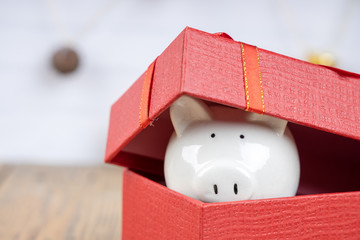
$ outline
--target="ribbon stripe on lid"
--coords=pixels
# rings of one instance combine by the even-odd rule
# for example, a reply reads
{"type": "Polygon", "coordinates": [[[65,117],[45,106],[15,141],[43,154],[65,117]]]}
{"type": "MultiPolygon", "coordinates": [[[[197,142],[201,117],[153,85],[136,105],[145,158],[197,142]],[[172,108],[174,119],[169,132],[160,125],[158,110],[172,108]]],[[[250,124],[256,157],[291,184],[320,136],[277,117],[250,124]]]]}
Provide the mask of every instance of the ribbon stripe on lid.
{"type": "Polygon", "coordinates": [[[246,106],[245,110],[262,114],[265,112],[265,107],[264,100],[262,83],[260,67],[259,52],[257,47],[243,43],[240,43],[241,49],[243,67],[245,88],[246,106]]]}
{"type": "Polygon", "coordinates": [[[151,63],[146,72],[142,89],[140,104],[139,111],[139,124],[141,128],[145,128],[152,122],[149,118],[149,109],[150,97],[152,82],[154,71],[155,64],[156,60],[155,61],[151,63]]]}

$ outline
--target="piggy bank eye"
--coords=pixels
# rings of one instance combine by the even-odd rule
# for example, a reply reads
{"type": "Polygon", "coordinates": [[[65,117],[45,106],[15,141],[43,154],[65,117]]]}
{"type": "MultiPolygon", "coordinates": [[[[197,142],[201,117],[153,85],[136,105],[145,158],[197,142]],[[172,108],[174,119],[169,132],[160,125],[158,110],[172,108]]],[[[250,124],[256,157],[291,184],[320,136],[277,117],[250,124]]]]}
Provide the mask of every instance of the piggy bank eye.
{"type": "Polygon", "coordinates": [[[212,133],[211,136],[211,138],[215,138],[215,133],[212,133]]]}
{"type": "Polygon", "coordinates": [[[245,137],[242,133],[240,136],[241,139],[244,139],[245,137]]]}

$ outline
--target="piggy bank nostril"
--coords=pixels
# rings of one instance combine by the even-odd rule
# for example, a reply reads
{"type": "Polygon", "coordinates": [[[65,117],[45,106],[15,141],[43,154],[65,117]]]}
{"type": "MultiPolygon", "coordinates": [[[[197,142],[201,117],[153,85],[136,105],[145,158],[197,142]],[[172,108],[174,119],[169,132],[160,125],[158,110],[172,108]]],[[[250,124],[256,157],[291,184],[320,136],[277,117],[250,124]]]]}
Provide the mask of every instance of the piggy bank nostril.
{"type": "Polygon", "coordinates": [[[218,194],[218,188],[216,184],[213,185],[214,193],[217,194],[218,194]]]}
{"type": "Polygon", "coordinates": [[[234,192],[237,196],[238,192],[238,187],[236,183],[234,185],[234,192]]]}

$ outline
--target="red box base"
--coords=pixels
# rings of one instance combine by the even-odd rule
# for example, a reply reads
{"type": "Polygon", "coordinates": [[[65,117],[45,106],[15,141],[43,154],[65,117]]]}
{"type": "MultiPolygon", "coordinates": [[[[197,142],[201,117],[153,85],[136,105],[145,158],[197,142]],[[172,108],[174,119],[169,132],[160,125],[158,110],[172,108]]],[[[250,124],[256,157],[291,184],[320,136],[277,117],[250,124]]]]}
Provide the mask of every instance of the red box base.
{"type": "Polygon", "coordinates": [[[360,235],[360,192],[337,193],[299,196],[287,198],[257,200],[223,203],[204,203],[190,198],[173,191],[149,179],[129,170],[125,170],[123,186],[123,239],[240,239],[357,239],[360,235]]]}

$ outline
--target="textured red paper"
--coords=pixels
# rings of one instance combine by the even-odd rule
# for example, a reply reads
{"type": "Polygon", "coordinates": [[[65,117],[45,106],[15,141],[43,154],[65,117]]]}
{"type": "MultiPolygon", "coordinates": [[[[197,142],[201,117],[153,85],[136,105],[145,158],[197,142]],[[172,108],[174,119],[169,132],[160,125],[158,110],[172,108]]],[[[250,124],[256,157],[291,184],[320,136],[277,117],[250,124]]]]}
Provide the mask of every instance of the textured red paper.
{"type": "Polygon", "coordinates": [[[335,239],[357,239],[360,235],[360,192],[353,192],[338,194],[326,194],[277,199],[255,200],[238,202],[206,204],[184,196],[126,169],[124,175],[123,204],[123,239],[209,239],[335,239]]]}
{"type": "Polygon", "coordinates": [[[134,173],[125,169],[123,181],[123,218],[122,239],[146,240],[147,239],[199,239],[201,236],[201,202],[194,200],[190,198],[186,198],[182,195],[169,190],[169,189],[134,173]]]}

